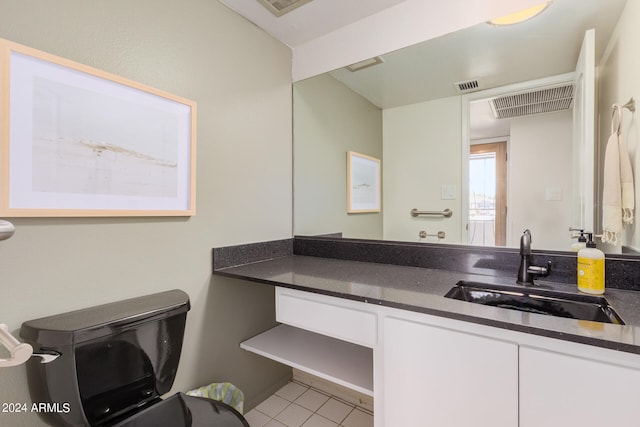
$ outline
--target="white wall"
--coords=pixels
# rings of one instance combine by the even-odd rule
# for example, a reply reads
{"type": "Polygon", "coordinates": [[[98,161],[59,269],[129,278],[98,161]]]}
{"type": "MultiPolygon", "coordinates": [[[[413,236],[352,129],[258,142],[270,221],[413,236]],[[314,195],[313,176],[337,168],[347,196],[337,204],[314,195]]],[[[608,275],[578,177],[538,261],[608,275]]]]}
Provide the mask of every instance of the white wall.
{"type": "MultiPolygon", "coordinates": [[[[23,44],[120,75],[198,102],[197,213],[193,218],[63,218],[15,219],[16,233],[12,239],[0,243],[0,321],[16,332],[25,320],[175,288],[186,290],[192,300],[184,346],[174,392],[226,379],[235,383],[246,392],[249,406],[291,370],[239,349],[237,343],[268,328],[274,322],[273,291],[269,286],[211,276],[211,247],[291,237],[292,216],[291,155],[291,51],[217,2],[209,0],[193,0],[187,3],[176,0],[153,0],[90,2],[79,0],[0,0],[0,36],[23,44]]],[[[0,402],[30,402],[24,366],[0,370],[0,402]]],[[[35,414],[0,414],[1,426],[43,426],[35,414]]]]}
{"type": "Polygon", "coordinates": [[[297,81],[363,60],[424,41],[538,4],[541,0],[446,0],[407,0],[399,4],[321,37],[293,49],[293,79],[297,81]]]}
{"type": "MultiPolygon", "coordinates": [[[[637,42],[640,38],[640,1],[628,1],[612,37],[599,64],[598,123],[597,129],[599,156],[599,170],[603,170],[604,152],[610,132],[611,120],[611,106],[615,103],[623,105],[632,97],[640,102],[640,52],[637,47],[637,42]]],[[[640,197],[640,180],[637,175],[640,168],[640,156],[638,152],[640,145],[640,134],[636,117],[638,113],[632,114],[625,110],[623,118],[623,134],[626,138],[635,178],[636,202],[636,213],[638,208],[640,197]]],[[[625,229],[625,233],[621,236],[622,244],[640,248],[640,235],[637,231],[637,213],[635,224],[625,229]]],[[[598,187],[598,197],[601,202],[602,190],[602,176],[600,176],[598,187]]],[[[607,248],[607,251],[620,251],[620,246],[613,248],[607,248]]]]}
{"type": "Polygon", "coordinates": [[[508,191],[507,246],[518,247],[521,234],[527,228],[531,230],[533,248],[539,248],[562,250],[570,250],[571,244],[569,229],[572,219],[572,111],[560,112],[514,118],[511,123],[511,136],[508,151],[508,191]],[[560,200],[553,200],[559,196],[560,200]]]}
{"type": "MultiPolygon", "coordinates": [[[[460,243],[461,239],[462,210],[461,193],[461,162],[462,158],[461,129],[461,98],[456,96],[437,100],[389,109],[383,110],[383,148],[384,170],[383,188],[384,224],[384,238],[389,240],[420,241],[418,236],[420,230],[425,230],[431,235],[444,230],[446,237],[441,243],[460,243]],[[409,211],[414,208],[421,210],[438,211],[448,208],[454,212],[452,218],[434,217],[411,217],[409,211]],[[456,200],[442,200],[442,185],[456,186],[456,200]]],[[[430,237],[421,241],[430,242],[437,242],[438,238],[430,237]]]]}
{"type": "MultiPolygon", "coordinates": [[[[354,151],[380,159],[382,158],[382,113],[380,109],[330,76],[323,75],[295,83],[293,94],[295,108],[294,127],[295,148],[294,153],[294,231],[296,235],[315,235],[342,232],[344,237],[382,239],[382,213],[369,213],[347,214],[347,203],[346,186],[347,178],[346,151],[354,151]]],[[[382,165],[383,174],[386,166],[383,160],[382,165]]]]}

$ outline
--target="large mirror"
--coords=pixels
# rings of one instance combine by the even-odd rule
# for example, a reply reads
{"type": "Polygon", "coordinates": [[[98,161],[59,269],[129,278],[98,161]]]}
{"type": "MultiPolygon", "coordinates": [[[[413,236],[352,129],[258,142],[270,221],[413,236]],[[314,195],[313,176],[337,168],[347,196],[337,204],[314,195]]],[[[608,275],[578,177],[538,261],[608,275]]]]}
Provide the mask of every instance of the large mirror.
{"type": "MultiPolygon", "coordinates": [[[[523,229],[531,229],[535,249],[571,250],[577,233],[569,230],[571,226],[601,233],[604,152],[610,132],[613,103],[624,104],[640,92],[640,49],[634,46],[640,35],[640,2],[623,0],[554,0],[542,14],[522,23],[508,26],[479,25],[380,56],[373,60],[294,83],[294,234],[299,235],[322,235],[340,233],[344,237],[419,242],[517,247],[523,229]],[[381,211],[347,213],[347,152],[355,152],[381,160],[381,211]],[[596,75],[594,93],[585,88],[585,73],[596,75]],[[504,110],[524,98],[526,106],[504,110]],[[438,214],[451,210],[451,217],[438,214]]],[[[616,245],[598,243],[607,252],[632,252],[640,246],[640,237],[631,223],[621,227],[616,245]]],[[[632,111],[622,109],[622,128],[634,172],[638,137],[632,111]]]]}

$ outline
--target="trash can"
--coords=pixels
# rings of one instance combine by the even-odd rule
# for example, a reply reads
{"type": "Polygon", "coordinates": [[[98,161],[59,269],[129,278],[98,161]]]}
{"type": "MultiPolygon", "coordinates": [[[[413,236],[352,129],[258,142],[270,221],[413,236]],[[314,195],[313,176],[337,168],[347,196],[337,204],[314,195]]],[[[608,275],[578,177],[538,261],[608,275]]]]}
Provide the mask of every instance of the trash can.
{"type": "Polygon", "coordinates": [[[187,395],[207,398],[220,401],[234,408],[241,414],[243,414],[244,395],[242,391],[232,384],[227,382],[221,383],[214,383],[186,392],[187,395]]]}

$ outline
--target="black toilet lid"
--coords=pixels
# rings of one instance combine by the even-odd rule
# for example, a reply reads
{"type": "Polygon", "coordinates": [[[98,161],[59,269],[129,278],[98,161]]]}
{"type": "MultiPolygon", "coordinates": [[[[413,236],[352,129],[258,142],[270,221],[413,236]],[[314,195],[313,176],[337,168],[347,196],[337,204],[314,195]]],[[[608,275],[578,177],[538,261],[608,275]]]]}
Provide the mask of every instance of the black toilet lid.
{"type": "Polygon", "coordinates": [[[114,423],[109,427],[250,427],[248,423],[240,413],[230,406],[222,402],[200,397],[188,396],[182,393],[178,393],[147,408],[127,418],[114,423]]]}

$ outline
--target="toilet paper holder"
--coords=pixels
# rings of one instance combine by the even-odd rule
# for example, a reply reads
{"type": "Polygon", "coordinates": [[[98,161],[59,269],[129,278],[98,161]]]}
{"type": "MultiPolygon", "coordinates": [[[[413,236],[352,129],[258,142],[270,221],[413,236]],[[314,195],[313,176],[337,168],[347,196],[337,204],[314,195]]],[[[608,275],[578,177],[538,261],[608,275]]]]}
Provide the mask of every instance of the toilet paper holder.
{"type": "Polygon", "coordinates": [[[7,367],[17,366],[25,363],[33,356],[41,357],[41,363],[48,363],[56,359],[60,356],[60,353],[50,351],[34,352],[32,346],[27,343],[22,343],[19,341],[10,333],[6,324],[0,324],[0,343],[10,352],[11,356],[10,358],[0,358],[0,368],[7,367]]]}
{"type": "MultiPolygon", "coordinates": [[[[60,353],[49,351],[34,352],[32,346],[27,343],[22,343],[15,338],[9,331],[7,325],[0,323],[0,344],[6,348],[11,354],[11,358],[0,358],[0,368],[16,366],[23,364],[33,356],[42,357],[41,363],[48,363],[58,358],[60,353]]],[[[5,240],[13,236],[15,229],[11,222],[4,220],[0,220],[0,240],[5,240]]]]}

